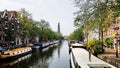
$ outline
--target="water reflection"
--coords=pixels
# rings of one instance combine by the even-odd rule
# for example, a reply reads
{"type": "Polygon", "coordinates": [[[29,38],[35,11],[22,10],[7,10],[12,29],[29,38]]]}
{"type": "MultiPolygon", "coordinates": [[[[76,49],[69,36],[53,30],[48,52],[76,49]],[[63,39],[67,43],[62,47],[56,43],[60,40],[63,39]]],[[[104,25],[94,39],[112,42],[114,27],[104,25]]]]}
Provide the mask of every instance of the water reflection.
{"type": "Polygon", "coordinates": [[[48,48],[41,50],[36,50],[33,52],[31,52],[33,53],[27,56],[29,57],[24,59],[21,57],[23,60],[19,59],[16,60],[22,60],[18,62],[14,61],[10,61],[14,63],[10,64],[12,63],[2,63],[0,66],[0,68],[69,68],[69,54],[67,46],[68,47],[67,43],[68,45],[67,41],[63,41],[65,42],[59,44],[53,45],[48,48]]]}
{"type": "Polygon", "coordinates": [[[57,47],[56,45],[54,46],[48,48],[50,49],[46,50],[42,50],[44,51],[38,50],[32,54],[31,58],[29,59],[31,59],[30,62],[30,66],[28,67],[33,68],[48,68],[49,63],[48,60],[49,58],[53,56],[53,51],[58,48],[57,47]]]}
{"type": "Polygon", "coordinates": [[[24,60],[29,58],[32,54],[27,54],[29,55],[26,55],[17,59],[10,61],[1,62],[0,64],[0,68],[4,68],[15,65],[16,64],[24,60]]]}

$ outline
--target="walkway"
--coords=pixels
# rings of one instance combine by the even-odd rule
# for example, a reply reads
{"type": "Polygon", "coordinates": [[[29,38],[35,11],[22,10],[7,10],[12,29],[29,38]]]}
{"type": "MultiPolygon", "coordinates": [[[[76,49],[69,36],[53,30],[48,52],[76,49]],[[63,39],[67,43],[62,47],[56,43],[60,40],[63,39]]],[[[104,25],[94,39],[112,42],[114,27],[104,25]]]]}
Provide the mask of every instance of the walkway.
{"type": "MultiPolygon", "coordinates": [[[[109,48],[105,48],[105,50],[104,54],[109,54],[109,56],[111,56],[115,57],[116,55],[116,50],[114,49],[109,48]]],[[[120,56],[120,50],[119,52],[119,58],[120,56]]]]}
{"type": "Polygon", "coordinates": [[[120,68],[120,51],[119,54],[119,58],[116,58],[116,50],[109,48],[105,48],[105,50],[104,54],[99,55],[98,57],[107,62],[117,67],[118,68],[120,68]]]}

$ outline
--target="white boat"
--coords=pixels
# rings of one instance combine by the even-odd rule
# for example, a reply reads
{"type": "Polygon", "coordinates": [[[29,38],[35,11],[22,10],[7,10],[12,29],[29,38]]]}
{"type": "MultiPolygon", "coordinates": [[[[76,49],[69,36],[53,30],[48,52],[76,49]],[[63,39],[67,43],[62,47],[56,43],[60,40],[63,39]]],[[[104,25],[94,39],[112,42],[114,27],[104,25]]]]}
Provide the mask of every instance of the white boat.
{"type": "Polygon", "coordinates": [[[82,48],[86,49],[86,46],[83,45],[79,43],[73,43],[69,44],[69,52],[71,52],[72,48],[82,48]]]}
{"type": "MultiPolygon", "coordinates": [[[[74,68],[116,68],[116,67],[110,64],[105,62],[102,60],[94,56],[95,55],[90,55],[88,51],[83,48],[72,48],[70,55],[70,60],[71,58],[70,62],[71,60],[71,67],[74,68]],[[89,57],[91,56],[91,58],[89,57]]],[[[74,45],[76,45],[75,43],[74,45]]],[[[81,43],[80,45],[82,45],[81,43]]]]}

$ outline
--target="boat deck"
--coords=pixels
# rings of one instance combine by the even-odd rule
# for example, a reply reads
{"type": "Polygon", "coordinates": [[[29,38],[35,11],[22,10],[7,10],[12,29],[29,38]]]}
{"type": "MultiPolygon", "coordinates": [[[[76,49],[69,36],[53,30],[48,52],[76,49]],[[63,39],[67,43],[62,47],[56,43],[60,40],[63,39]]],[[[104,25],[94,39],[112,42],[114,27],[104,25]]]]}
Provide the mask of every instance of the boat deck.
{"type": "Polygon", "coordinates": [[[20,47],[22,48],[18,48],[11,50],[7,50],[7,52],[16,52],[21,51],[27,48],[31,48],[29,47],[20,47]]]}
{"type": "Polygon", "coordinates": [[[97,68],[95,67],[100,68],[117,68],[115,67],[114,66],[107,63],[98,58],[93,55],[91,55],[91,61],[89,61],[89,52],[86,50],[82,48],[72,48],[72,54],[71,52],[72,55],[70,56],[74,56],[74,59],[81,68],[97,68]]]}

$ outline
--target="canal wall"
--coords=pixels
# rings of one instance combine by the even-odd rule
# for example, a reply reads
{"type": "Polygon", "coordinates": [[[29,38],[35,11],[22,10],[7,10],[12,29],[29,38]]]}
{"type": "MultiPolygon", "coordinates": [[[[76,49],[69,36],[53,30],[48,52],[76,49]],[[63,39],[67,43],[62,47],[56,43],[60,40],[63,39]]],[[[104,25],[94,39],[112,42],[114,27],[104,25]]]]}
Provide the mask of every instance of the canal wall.
{"type": "Polygon", "coordinates": [[[98,56],[100,59],[106,61],[106,62],[111,64],[117,67],[118,68],[120,68],[120,58],[116,58],[115,54],[102,54],[98,56]]]}

